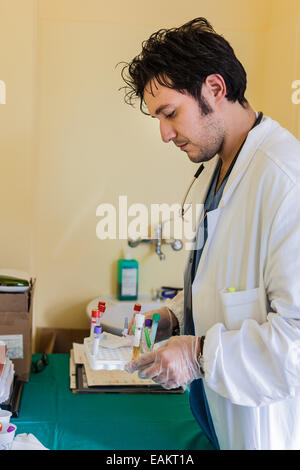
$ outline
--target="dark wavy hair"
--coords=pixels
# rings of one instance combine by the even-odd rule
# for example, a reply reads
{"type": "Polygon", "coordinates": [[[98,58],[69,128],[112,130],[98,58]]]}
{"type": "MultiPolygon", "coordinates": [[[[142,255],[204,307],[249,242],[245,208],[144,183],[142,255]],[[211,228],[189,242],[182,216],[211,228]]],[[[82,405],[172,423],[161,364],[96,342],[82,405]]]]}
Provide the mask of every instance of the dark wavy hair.
{"type": "Polygon", "coordinates": [[[238,101],[243,107],[247,107],[248,103],[244,95],[247,83],[247,76],[244,68],[236,56],[230,44],[221,35],[217,34],[209,22],[204,17],[198,17],[177,28],[167,29],[161,29],[151,35],[148,40],[142,42],[142,52],[129,63],[125,63],[120,74],[127,85],[120,88],[125,91],[124,101],[128,104],[133,105],[135,99],[140,99],[140,109],[144,114],[148,114],[144,109],[144,88],[154,77],[159,84],[183,92],[187,92],[197,100],[206,115],[209,111],[205,107],[205,103],[201,97],[202,86],[207,76],[211,74],[220,74],[224,79],[227,90],[226,98],[232,102],[238,101]]]}

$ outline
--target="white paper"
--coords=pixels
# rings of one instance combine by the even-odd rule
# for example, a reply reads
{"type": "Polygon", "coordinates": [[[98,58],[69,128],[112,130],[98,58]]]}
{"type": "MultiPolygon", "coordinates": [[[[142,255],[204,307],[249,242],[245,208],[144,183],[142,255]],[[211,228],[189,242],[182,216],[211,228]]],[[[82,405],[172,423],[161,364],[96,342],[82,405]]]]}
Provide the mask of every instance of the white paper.
{"type": "Polygon", "coordinates": [[[70,371],[70,389],[75,389],[76,387],[76,368],[74,360],[74,351],[73,348],[70,352],[70,359],[69,363],[70,371]]]}
{"type": "Polygon", "coordinates": [[[23,354],[23,335],[19,334],[20,335],[1,335],[0,337],[0,341],[3,341],[7,346],[7,355],[9,359],[23,359],[24,355],[23,354]]]}
{"type": "Polygon", "coordinates": [[[142,379],[138,377],[138,370],[131,374],[129,372],[120,370],[93,370],[90,366],[86,357],[84,365],[87,381],[88,386],[107,385],[145,385],[156,384],[150,379],[142,379]]]}
{"type": "Polygon", "coordinates": [[[14,366],[12,362],[10,361],[8,357],[7,356],[5,362],[0,379],[0,404],[3,403],[9,399],[11,387],[13,381],[14,375],[14,366]]]}
{"type": "MultiPolygon", "coordinates": [[[[116,370],[112,371],[100,370],[92,370],[90,366],[87,358],[84,351],[84,344],[73,343],[74,359],[75,364],[84,364],[85,374],[88,386],[103,385],[137,385],[154,384],[153,380],[147,379],[140,379],[138,376],[138,371],[132,374],[131,374],[126,371],[122,371],[116,370]]],[[[70,371],[73,369],[71,367],[70,371]]],[[[104,333],[108,335],[108,333],[104,333]]],[[[123,338],[117,337],[121,339],[123,338]]]]}
{"type": "Polygon", "coordinates": [[[86,358],[85,357],[84,347],[83,344],[73,343],[74,359],[75,364],[81,364],[85,363],[86,358]]]}
{"type": "Polygon", "coordinates": [[[12,450],[48,450],[33,434],[29,433],[30,434],[22,433],[24,434],[20,434],[16,435],[13,441],[12,450]]]}

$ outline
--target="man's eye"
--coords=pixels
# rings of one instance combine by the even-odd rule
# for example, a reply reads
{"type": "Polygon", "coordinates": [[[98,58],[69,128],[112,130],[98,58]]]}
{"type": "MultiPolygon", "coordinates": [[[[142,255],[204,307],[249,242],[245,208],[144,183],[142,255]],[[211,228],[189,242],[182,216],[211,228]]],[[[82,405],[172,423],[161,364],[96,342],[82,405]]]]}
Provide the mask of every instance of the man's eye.
{"type": "Polygon", "coordinates": [[[166,118],[170,118],[174,117],[175,113],[175,111],[172,112],[166,115],[166,118]]]}

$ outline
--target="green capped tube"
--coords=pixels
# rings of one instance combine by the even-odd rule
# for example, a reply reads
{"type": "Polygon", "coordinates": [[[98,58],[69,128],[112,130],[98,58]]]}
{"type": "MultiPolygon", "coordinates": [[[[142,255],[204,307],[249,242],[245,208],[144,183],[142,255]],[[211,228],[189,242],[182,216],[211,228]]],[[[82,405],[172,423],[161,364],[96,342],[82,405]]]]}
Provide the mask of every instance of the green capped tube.
{"type": "Polygon", "coordinates": [[[155,313],[152,318],[152,325],[150,338],[151,342],[151,347],[153,347],[155,342],[156,335],[159,321],[160,321],[160,315],[157,313],[155,313]]]}

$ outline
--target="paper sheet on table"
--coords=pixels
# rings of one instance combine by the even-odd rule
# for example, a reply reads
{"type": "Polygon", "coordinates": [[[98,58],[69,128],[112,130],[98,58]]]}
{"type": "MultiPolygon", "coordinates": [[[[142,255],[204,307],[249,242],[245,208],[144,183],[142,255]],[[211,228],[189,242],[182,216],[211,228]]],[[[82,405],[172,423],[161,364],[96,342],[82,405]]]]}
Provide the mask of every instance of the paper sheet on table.
{"type": "Polygon", "coordinates": [[[129,372],[120,370],[93,370],[90,366],[84,352],[84,347],[80,344],[73,343],[74,353],[74,359],[75,363],[80,364],[84,364],[87,380],[88,386],[107,385],[158,385],[150,379],[142,379],[138,377],[138,373],[137,371],[131,374],[129,372]]]}
{"type": "Polygon", "coordinates": [[[22,433],[24,434],[19,434],[15,436],[12,446],[12,450],[48,450],[33,434],[29,433],[30,434],[22,433]]]}
{"type": "Polygon", "coordinates": [[[75,364],[82,364],[86,361],[86,357],[84,351],[84,346],[83,344],[73,343],[74,359],[75,364]]]}
{"type": "Polygon", "coordinates": [[[139,379],[137,371],[131,374],[126,371],[122,370],[92,370],[87,361],[84,365],[88,384],[88,386],[103,385],[146,385],[155,384],[152,380],[146,379],[139,379]]]}
{"type": "Polygon", "coordinates": [[[70,353],[70,360],[69,364],[70,368],[70,389],[75,389],[76,387],[76,367],[74,359],[74,350],[71,350],[70,353]]]}

